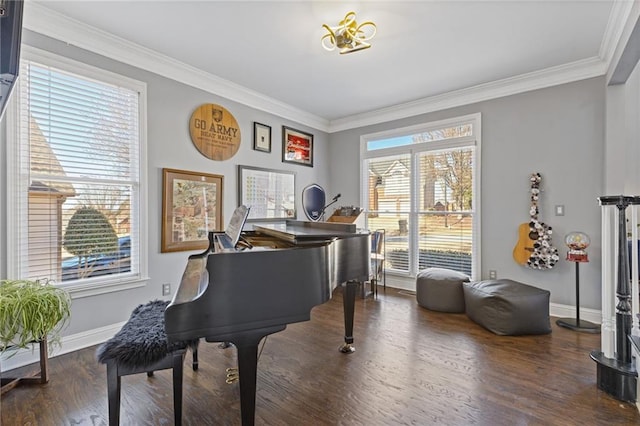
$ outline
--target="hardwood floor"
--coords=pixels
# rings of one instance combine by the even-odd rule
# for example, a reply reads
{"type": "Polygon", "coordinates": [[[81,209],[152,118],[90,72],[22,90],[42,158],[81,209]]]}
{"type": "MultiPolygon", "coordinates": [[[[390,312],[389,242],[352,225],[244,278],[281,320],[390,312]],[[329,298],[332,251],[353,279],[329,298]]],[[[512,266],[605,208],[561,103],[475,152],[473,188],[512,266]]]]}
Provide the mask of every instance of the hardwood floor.
{"type": "MultiPolygon", "coordinates": [[[[618,401],[596,388],[596,365],[589,357],[589,351],[600,347],[599,335],[583,334],[553,326],[553,334],[541,336],[503,337],[492,334],[473,323],[463,314],[436,313],[417,307],[415,296],[392,289],[379,292],[378,299],[357,300],[355,326],[356,352],[347,356],[338,352],[343,333],[342,298],[338,290],[331,301],[314,309],[311,321],[289,325],[285,331],[269,337],[260,358],[257,387],[256,425],[625,425],[640,424],[640,415],[634,405],[618,401]]],[[[106,368],[95,360],[95,347],[50,359],[50,383],[44,386],[19,386],[3,396],[0,405],[2,425],[107,425],[106,368]]],[[[238,384],[225,384],[225,369],[235,365],[235,349],[220,349],[217,344],[202,343],[200,347],[200,369],[194,373],[189,366],[190,353],[185,364],[183,418],[184,425],[240,425],[238,384]]],[[[122,425],[172,425],[173,415],[170,371],[160,371],[151,379],[144,374],[122,377],[122,425]]]]}

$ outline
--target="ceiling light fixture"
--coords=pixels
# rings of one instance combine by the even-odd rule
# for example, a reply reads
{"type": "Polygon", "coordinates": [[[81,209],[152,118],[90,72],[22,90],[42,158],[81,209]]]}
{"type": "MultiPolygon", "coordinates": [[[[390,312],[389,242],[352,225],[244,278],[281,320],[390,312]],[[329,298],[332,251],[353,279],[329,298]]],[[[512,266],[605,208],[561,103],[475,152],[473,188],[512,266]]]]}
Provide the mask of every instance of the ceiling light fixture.
{"type": "Polygon", "coordinates": [[[333,51],[336,47],[341,49],[340,54],[350,53],[369,48],[371,44],[367,42],[375,36],[377,29],[376,24],[370,21],[359,24],[356,21],[356,15],[353,11],[346,14],[337,26],[333,27],[323,24],[322,27],[328,32],[321,39],[322,46],[329,51],[333,51]]]}

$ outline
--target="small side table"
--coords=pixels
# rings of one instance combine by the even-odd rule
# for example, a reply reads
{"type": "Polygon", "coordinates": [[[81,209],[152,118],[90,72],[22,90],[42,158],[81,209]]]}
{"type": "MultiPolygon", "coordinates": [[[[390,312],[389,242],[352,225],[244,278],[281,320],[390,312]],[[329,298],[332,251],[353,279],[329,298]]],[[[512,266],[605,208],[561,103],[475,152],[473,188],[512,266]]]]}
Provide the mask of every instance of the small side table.
{"type": "Polygon", "coordinates": [[[48,373],[48,348],[47,339],[45,336],[43,339],[33,343],[39,343],[39,364],[40,370],[27,375],[24,377],[3,377],[0,381],[0,394],[4,394],[20,384],[45,384],[49,382],[48,373]]]}

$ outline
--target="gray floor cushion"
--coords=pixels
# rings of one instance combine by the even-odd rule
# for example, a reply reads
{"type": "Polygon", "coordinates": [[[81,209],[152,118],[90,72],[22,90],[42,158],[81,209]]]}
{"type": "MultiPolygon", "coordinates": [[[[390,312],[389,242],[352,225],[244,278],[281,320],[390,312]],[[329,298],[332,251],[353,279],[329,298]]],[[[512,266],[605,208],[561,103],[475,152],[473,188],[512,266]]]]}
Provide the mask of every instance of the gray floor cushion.
{"type": "Polygon", "coordinates": [[[551,332],[549,313],[549,304],[550,292],[545,290],[508,279],[497,279],[463,284],[466,310],[467,315],[470,319],[498,335],[528,335],[547,334],[551,332]]]}
{"type": "Polygon", "coordinates": [[[469,277],[463,273],[443,268],[427,268],[418,273],[416,281],[416,293],[417,303],[421,306],[428,309],[441,312],[460,313],[465,312],[465,304],[462,284],[469,281],[469,277]]]}

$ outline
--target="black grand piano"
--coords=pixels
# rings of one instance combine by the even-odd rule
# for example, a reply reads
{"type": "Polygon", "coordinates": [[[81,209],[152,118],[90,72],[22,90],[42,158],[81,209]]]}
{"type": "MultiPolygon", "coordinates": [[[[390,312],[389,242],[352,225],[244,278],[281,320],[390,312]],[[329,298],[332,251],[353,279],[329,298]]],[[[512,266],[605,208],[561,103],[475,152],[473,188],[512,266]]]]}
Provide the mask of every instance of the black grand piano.
{"type": "Polygon", "coordinates": [[[255,417],[256,385],[258,346],[262,338],[285,329],[287,324],[310,320],[311,308],[329,300],[335,287],[344,284],[344,312],[345,330],[344,343],[339,350],[345,353],[353,352],[353,320],[357,286],[369,278],[370,237],[368,232],[358,232],[353,224],[292,221],[280,224],[254,226],[253,231],[241,231],[249,211],[242,206],[237,209],[225,233],[209,233],[209,249],[202,253],[190,256],[180,286],[165,312],[165,329],[170,341],[203,338],[209,342],[232,342],[237,349],[242,425],[253,425],[255,417]]]}

